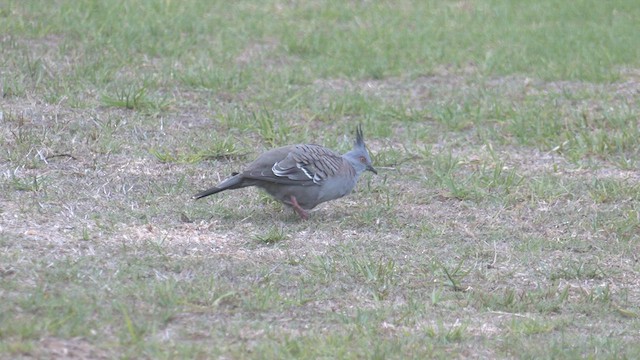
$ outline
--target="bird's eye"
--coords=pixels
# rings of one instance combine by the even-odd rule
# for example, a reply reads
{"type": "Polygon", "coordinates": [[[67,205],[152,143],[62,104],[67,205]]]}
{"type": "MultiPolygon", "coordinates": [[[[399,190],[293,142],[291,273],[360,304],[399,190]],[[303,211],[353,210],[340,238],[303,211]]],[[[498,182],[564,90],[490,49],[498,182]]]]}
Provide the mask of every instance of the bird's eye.
{"type": "Polygon", "coordinates": [[[365,163],[366,165],[367,161],[366,158],[363,156],[362,155],[359,159],[361,163],[365,163]]]}

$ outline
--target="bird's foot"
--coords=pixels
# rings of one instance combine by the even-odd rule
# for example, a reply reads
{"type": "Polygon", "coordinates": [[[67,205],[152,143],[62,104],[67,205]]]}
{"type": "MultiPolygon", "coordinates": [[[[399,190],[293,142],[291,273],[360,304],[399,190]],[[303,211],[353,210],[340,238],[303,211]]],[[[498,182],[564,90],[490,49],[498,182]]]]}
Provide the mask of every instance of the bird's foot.
{"type": "Polygon", "coordinates": [[[290,204],[296,213],[304,220],[308,220],[309,215],[307,211],[302,208],[301,208],[296,199],[295,196],[291,195],[290,198],[290,204]]]}

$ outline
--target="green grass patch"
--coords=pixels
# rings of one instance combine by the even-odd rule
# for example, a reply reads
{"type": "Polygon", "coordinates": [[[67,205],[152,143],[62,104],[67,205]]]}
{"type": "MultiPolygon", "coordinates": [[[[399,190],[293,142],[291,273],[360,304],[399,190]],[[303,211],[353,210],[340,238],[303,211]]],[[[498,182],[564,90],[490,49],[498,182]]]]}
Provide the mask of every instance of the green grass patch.
{"type": "Polygon", "coordinates": [[[418,1],[374,2],[190,1],[56,0],[49,3],[27,0],[0,4],[0,192],[0,358],[49,358],[67,355],[82,358],[286,358],[394,359],[417,358],[639,358],[636,336],[640,331],[637,247],[640,235],[638,154],[640,145],[638,90],[640,8],[635,1],[418,1]],[[289,144],[316,143],[344,153],[352,148],[356,126],[361,125],[378,175],[364,173],[350,196],[316,207],[307,222],[257,188],[236,189],[194,202],[191,195],[242,169],[266,149],[289,144]]]}

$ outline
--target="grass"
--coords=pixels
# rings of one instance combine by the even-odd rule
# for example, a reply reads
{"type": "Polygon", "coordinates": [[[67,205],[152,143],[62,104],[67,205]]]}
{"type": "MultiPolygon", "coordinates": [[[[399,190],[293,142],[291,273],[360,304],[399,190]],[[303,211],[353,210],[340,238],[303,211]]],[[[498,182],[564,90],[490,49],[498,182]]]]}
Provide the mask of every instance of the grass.
{"type": "Polygon", "coordinates": [[[637,254],[640,229],[639,201],[640,109],[637,102],[640,41],[636,33],[640,12],[634,1],[600,2],[587,0],[570,3],[498,1],[300,2],[119,1],[57,0],[45,7],[35,0],[0,4],[0,48],[0,268],[0,358],[52,358],[67,351],[83,358],[639,358],[640,300],[637,254]],[[190,196],[238,170],[265,149],[291,143],[318,143],[342,152],[351,149],[355,124],[361,124],[379,176],[363,175],[354,194],[314,210],[306,223],[259,191],[244,189],[193,202],[190,196]]]}

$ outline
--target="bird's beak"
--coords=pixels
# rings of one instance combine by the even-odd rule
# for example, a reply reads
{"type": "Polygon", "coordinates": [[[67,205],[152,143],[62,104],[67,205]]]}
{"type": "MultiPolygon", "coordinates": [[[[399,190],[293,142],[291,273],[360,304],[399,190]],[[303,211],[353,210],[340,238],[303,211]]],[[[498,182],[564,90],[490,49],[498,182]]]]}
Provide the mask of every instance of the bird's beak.
{"type": "Polygon", "coordinates": [[[366,168],[366,170],[370,171],[377,175],[378,174],[376,169],[371,165],[368,165],[366,168]]]}

